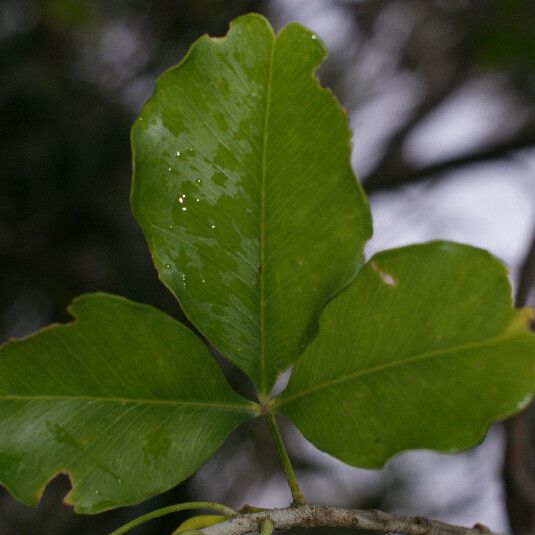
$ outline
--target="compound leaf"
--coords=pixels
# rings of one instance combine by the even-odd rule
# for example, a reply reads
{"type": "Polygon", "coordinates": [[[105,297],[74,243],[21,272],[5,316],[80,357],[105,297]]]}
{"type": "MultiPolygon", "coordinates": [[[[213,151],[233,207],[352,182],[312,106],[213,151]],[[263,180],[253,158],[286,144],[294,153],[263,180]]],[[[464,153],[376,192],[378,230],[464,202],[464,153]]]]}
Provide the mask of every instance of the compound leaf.
{"type": "Polygon", "coordinates": [[[231,390],[203,343],[187,328],[156,309],[107,294],[91,294],[77,299],[69,310],[77,320],[69,324],[52,326],[25,340],[8,342],[0,351],[0,480],[18,500],[30,505],[36,504],[47,482],[59,473],[68,473],[73,487],[65,500],[79,512],[94,513],[116,506],[132,504],[167,490],[188,476],[212,455],[232,429],[242,422],[255,416],[254,406],[231,390]]]}
{"type": "Polygon", "coordinates": [[[320,87],[313,74],[326,52],[317,36],[297,24],[287,24],[276,37],[266,19],[254,13],[235,20],[225,38],[212,39],[205,36],[195,43],[183,61],[159,78],[154,95],[147,103],[132,130],[133,168],[132,209],[143,230],[161,279],[176,296],[187,315],[211,343],[252,378],[259,392],[268,393],[279,371],[289,366],[315,333],[317,317],[327,300],[350,282],[362,264],[362,246],[372,233],[368,205],[350,167],[350,135],[346,117],[331,93],[320,87]]]}
{"type": "Polygon", "coordinates": [[[511,307],[511,292],[504,266],[485,251],[453,243],[434,242],[382,252],[366,264],[350,287],[328,304],[320,320],[319,334],[295,365],[288,387],[276,404],[277,410],[289,416],[314,445],[349,464],[365,467],[378,467],[397,452],[411,448],[430,448],[443,451],[453,451],[470,447],[480,440],[490,422],[507,416],[527,404],[534,389],[535,334],[529,332],[527,310],[517,311],[511,307]]]}

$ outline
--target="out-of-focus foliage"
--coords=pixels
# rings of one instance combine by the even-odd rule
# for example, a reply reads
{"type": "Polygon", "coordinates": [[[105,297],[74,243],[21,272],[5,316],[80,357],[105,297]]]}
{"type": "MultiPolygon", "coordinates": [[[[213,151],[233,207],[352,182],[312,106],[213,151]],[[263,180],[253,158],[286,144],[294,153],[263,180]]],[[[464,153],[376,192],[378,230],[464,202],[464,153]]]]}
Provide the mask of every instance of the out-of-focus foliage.
{"type": "Polygon", "coordinates": [[[490,4],[493,11],[486,16],[476,28],[474,35],[476,57],[485,65],[497,70],[502,69],[534,80],[535,60],[535,12],[531,3],[521,0],[491,0],[490,4]]]}

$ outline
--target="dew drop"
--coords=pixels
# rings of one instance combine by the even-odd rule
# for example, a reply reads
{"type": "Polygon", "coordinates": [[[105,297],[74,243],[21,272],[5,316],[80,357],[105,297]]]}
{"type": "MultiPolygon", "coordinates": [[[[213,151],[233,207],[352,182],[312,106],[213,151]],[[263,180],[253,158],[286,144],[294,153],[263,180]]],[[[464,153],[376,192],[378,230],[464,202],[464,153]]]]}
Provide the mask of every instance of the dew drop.
{"type": "Polygon", "coordinates": [[[187,209],[184,205],[182,208],[182,211],[187,211],[187,209]]]}
{"type": "Polygon", "coordinates": [[[172,230],[173,230],[174,226],[173,228],[173,225],[169,225],[169,229],[172,230]]]}
{"type": "Polygon", "coordinates": [[[196,198],[196,202],[199,202],[200,200],[200,198],[196,198]]]}
{"type": "Polygon", "coordinates": [[[197,179],[196,182],[200,184],[202,182],[201,179],[197,179]]]}
{"type": "Polygon", "coordinates": [[[99,492],[101,491],[97,490],[96,489],[95,494],[99,495],[101,493],[99,492]]]}
{"type": "Polygon", "coordinates": [[[214,229],[215,229],[215,225],[211,225],[211,228],[214,229]]]}
{"type": "Polygon", "coordinates": [[[170,264],[166,263],[168,264],[165,264],[165,267],[168,269],[171,267],[170,264]]]}
{"type": "Polygon", "coordinates": [[[168,171],[171,171],[172,170],[170,166],[168,169],[168,171]]]}
{"type": "Polygon", "coordinates": [[[318,38],[316,34],[312,34],[311,38],[314,40],[316,40],[318,38]]]}

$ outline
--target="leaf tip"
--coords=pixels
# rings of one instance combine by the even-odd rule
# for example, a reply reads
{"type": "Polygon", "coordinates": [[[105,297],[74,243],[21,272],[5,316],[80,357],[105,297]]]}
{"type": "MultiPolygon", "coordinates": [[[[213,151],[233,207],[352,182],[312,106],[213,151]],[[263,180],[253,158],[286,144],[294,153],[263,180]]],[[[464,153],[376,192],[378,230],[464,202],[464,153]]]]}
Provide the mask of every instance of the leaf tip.
{"type": "Polygon", "coordinates": [[[274,31],[269,21],[266,17],[261,14],[257,12],[251,12],[240,16],[230,21],[229,28],[232,29],[239,26],[243,24],[249,24],[253,22],[262,24],[263,25],[270,30],[274,36],[274,31]]]}
{"type": "Polygon", "coordinates": [[[308,47],[316,53],[315,60],[317,65],[326,58],[328,51],[323,41],[316,33],[297,22],[290,22],[281,29],[280,34],[289,33],[293,34],[294,37],[301,39],[304,43],[308,44],[308,47]]]}

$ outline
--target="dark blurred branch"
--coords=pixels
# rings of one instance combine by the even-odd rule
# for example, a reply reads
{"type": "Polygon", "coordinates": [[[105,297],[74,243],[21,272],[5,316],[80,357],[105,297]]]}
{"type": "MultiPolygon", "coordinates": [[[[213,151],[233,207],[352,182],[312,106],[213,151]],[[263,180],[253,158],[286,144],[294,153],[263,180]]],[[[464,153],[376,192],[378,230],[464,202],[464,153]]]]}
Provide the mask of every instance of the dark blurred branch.
{"type": "Polygon", "coordinates": [[[496,535],[491,530],[477,523],[473,528],[460,527],[420,517],[401,517],[375,510],[345,509],[330,507],[302,505],[287,508],[270,510],[249,514],[241,514],[202,530],[203,535],[243,535],[247,533],[258,533],[261,522],[267,519],[271,520],[275,529],[310,528],[352,528],[361,529],[383,533],[398,533],[404,535],[496,535]]]}
{"type": "Polygon", "coordinates": [[[445,160],[423,167],[415,168],[403,161],[399,161],[397,167],[380,175],[375,172],[364,179],[364,186],[367,192],[372,192],[399,187],[423,181],[441,174],[455,170],[462,167],[494,160],[500,159],[513,152],[524,149],[535,148],[535,128],[532,126],[513,137],[490,145],[467,154],[445,160]]]}
{"type": "Polygon", "coordinates": [[[438,87],[431,89],[429,94],[416,108],[410,118],[401,125],[385,144],[384,155],[366,178],[366,187],[380,185],[374,189],[383,189],[382,184],[387,180],[386,188],[394,186],[400,181],[405,181],[414,175],[404,173],[402,177],[399,172],[400,164],[402,169],[408,165],[404,164],[403,149],[407,139],[417,126],[424,120],[461,85],[466,76],[466,69],[459,66],[446,82],[441,83],[438,87]],[[387,183],[390,176],[390,184],[387,183]]]}
{"type": "MultiPolygon", "coordinates": [[[[535,532],[535,478],[533,472],[533,445],[530,438],[531,434],[530,423],[528,417],[529,408],[506,422],[506,446],[504,468],[504,474],[507,504],[510,521],[514,533],[518,535],[529,534],[535,532]]],[[[535,285],[535,229],[534,229],[531,243],[521,268],[516,297],[516,306],[521,307],[527,304],[531,290],[535,285]]]]}
{"type": "Polygon", "coordinates": [[[515,301],[516,307],[522,307],[527,305],[530,292],[535,284],[535,227],[532,234],[532,240],[522,265],[520,273],[515,301]]]}

